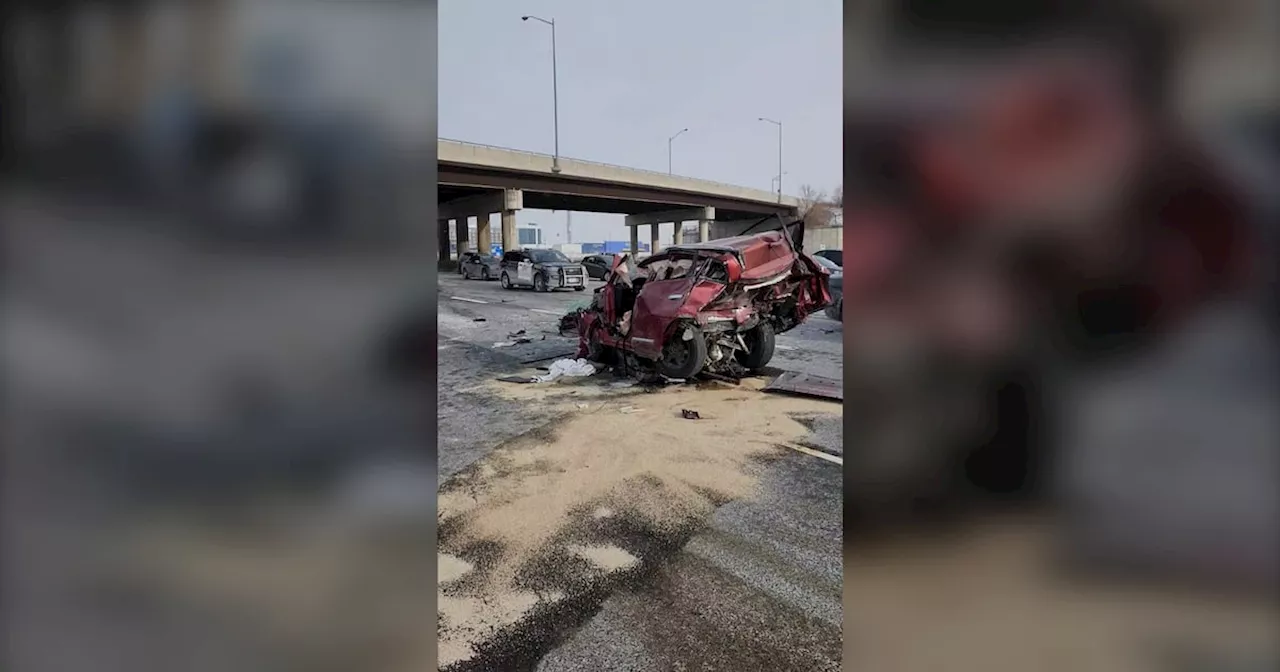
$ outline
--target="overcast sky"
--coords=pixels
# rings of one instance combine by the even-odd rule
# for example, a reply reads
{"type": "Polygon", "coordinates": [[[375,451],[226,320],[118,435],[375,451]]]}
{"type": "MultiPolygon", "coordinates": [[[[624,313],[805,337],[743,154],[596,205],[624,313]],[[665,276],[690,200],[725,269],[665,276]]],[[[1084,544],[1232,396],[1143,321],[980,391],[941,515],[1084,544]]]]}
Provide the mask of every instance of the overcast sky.
{"type": "MultiPolygon", "coordinates": [[[[768,190],[777,171],[777,127],[757,120],[764,116],[784,122],[784,191],[793,196],[804,183],[828,191],[841,184],[842,17],[841,0],[651,0],[637,4],[592,0],[442,0],[439,4],[439,136],[551,154],[553,147],[551,44],[549,26],[519,18],[527,13],[556,21],[561,156],[666,171],[668,137],[689,127],[673,144],[673,171],[677,174],[768,190]]],[[[621,215],[574,213],[573,242],[623,240],[627,236],[621,215]]],[[[527,210],[517,221],[543,224],[548,243],[564,242],[565,213],[527,210]]]]}

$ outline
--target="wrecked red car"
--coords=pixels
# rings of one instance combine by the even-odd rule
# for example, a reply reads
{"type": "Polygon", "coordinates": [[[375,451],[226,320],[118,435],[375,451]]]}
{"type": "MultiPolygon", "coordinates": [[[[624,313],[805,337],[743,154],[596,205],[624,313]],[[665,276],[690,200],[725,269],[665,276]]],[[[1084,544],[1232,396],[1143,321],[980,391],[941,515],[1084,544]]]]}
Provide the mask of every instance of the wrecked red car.
{"type": "Polygon", "coordinates": [[[773,356],[775,335],[791,329],[831,302],[827,271],[804,252],[787,228],[694,244],[674,245],[635,264],[627,254],[617,256],[604,285],[595,292],[591,306],[574,316],[579,336],[579,357],[646,368],[669,378],[691,378],[702,372],[736,375],[765,366],[773,356]]]}

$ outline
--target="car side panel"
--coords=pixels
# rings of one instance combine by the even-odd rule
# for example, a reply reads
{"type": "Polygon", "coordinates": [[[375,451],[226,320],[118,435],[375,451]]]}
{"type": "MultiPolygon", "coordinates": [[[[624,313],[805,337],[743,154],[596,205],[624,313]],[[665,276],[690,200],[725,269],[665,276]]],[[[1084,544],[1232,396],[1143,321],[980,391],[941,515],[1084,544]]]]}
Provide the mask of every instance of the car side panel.
{"type": "Polygon", "coordinates": [[[638,355],[654,359],[660,355],[666,330],[681,313],[685,298],[691,290],[696,279],[694,273],[683,277],[666,280],[654,280],[646,282],[639,293],[633,312],[631,330],[631,340],[638,355]]]}

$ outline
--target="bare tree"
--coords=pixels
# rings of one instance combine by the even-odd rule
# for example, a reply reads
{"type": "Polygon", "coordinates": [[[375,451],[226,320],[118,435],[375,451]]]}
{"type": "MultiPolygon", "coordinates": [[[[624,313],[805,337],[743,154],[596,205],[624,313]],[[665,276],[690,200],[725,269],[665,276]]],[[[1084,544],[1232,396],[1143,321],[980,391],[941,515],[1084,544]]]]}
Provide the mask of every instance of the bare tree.
{"type": "Polygon", "coordinates": [[[842,226],[843,222],[843,186],[840,185],[835,188],[829,201],[832,210],[831,215],[831,224],[838,226],[842,226]]]}
{"type": "Polygon", "coordinates": [[[800,188],[799,203],[799,215],[805,223],[806,228],[829,226],[833,221],[836,209],[825,192],[809,185],[805,185],[800,188]]]}

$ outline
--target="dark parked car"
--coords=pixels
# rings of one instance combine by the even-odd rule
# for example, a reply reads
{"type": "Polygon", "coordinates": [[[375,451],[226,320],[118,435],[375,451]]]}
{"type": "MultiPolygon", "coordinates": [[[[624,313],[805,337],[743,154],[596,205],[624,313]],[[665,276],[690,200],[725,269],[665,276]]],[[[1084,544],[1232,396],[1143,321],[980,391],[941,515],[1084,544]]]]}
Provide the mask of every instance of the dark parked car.
{"type": "Polygon", "coordinates": [[[828,286],[832,301],[825,307],[824,311],[829,318],[842,321],[842,278],[843,272],[841,267],[826,257],[815,254],[813,258],[817,263],[828,271],[828,286]]]}
{"type": "Polygon", "coordinates": [[[546,292],[559,288],[573,289],[581,292],[586,288],[587,276],[583,266],[570,260],[560,251],[548,249],[520,249],[505,252],[500,263],[500,279],[503,289],[512,289],[518,287],[532,287],[539,291],[546,292]]]}
{"type": "Polygon", "coordinates": [[[459,273],[466,279],[477,278],[483,280],[489,280],[498,279],[500,272],[500,259],[491,255],[472,252],[463,254],[459,267],[459,273]]]}
{"type": "Polygon", "coordinates": [[[839,267],[843,267],[843,250],[835,249],[830,250],[821,250],[813,253],[813,256],[824,258],[832,262],[839,267]]]}
{"type": "Polygon", "coordinates": [[[586,257],[582,260],[582,264],[586,270],[590,278],[599,279],[603,279],[609,271],[612,266],[614,259],[614,255],[610,254],[604,254],[600,255],[591,255],[586,257]]]}

